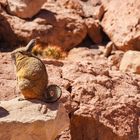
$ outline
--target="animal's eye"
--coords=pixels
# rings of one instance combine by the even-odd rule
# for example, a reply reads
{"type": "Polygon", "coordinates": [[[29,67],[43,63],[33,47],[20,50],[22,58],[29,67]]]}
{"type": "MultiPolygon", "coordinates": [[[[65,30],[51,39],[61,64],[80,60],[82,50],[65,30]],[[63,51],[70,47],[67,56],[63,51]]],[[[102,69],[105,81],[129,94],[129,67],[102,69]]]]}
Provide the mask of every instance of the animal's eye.
{"type": "Polygon", "coordinates": [[[18,52],[24,55],[27,53],[24,51],[20,51],[18,52]]]}

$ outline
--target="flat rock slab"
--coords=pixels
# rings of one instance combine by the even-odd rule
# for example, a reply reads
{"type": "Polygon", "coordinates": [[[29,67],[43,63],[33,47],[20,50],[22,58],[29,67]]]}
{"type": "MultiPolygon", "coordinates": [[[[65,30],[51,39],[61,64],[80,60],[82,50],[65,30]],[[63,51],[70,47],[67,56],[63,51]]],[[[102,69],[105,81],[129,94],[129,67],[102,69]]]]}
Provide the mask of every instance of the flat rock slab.
{"type": "Polygon", "coordinates": [[[17,100],[20,98],[16,98],[8,101],[1,101],[0,104],[0,132],[1,130],[0,136],[0,140],[26,140],[24,139],[31,140],[52,140],[62,131],[69,126],[69,119],[62,104],[57,103],[51,104],[47,104],[43,102],[36,100],[29,101],[25,100],[21,101],[17,100]]]}

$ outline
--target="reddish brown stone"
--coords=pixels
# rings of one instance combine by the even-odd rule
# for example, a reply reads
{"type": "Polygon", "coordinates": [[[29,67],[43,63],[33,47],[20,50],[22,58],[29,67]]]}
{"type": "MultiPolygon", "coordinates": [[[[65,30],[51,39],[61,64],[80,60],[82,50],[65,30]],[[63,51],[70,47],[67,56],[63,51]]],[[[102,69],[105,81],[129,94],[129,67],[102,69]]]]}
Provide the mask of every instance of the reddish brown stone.
{"type": "Polygon", "coordinates": [[[112,0],[109,4],[108,2],[107,11],[104,15],[102,21],[102,26],[104,31],[109,37],[117,47],[118,49],[125,50],[125,51],[128,50],[132,49],[135,50],[140,50],[140,22],[139,24],[140,14],[139,9],[140,5],[140,1],[138,0],[123,0],[125,1],[119,0],[112,0]]]}

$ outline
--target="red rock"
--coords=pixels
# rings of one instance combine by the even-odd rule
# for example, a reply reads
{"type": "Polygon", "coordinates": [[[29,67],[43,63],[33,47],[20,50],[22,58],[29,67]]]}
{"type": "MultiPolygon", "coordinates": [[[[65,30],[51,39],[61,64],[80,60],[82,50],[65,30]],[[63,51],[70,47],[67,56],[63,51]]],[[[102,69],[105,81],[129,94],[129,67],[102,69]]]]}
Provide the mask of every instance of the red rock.
{"type": "MultiPolygon", "coordinates": [[[[72,82],[71,99],[71,108],[72,106],[71,115],[71,124],[70,128],[71,132],[71,139],[74,140],[81,140],[79,139],[90,140],[96,139],[103,140],[110,140],[114,139],[119,140],[131,140],[136,139],[140,136],[137,132],[139,129],[138,118],[139,118],[138,114],[140,109],[138,105],[140,99],[139,92],[140,75],[125,74],[114,70],[112,71],[107,68],[110,67],[110,63],[108,60],[111,56],[107,60],[103,57],[94,57],[97,55],[91,54],[91,49],[88,53],[88,49],[81,49],[81,57],[80,50],[78,54],[78,47],[76,52],[77,49],[71,50],[70,57],[72,61],[76,54],[79,55],[78,60],[75,62],[71,61],[63,64],[62,71],[63,78],[68,79],[72,82]],[[103,73],[103,69],[107,71],[103,73]],[[88,59],[91,57],[93,59],[88,59]]],[[[116,59],[113,59],[114,66],[118,66],[119,60],[123,53],[122,51],[116,51],[116,53],[111,55],[116,59]]]]}
{"type": "Polygon", "coordinates": [[[108,57],[108,64],[112,70],[119,70],[121,60],[124,54],[124,53],[125,52],[118,50],[113,52],[115,53],[111,55],[108,57]]]}
{"type": "Polygon", "coordinates": [[[40,1],[36,0],[37,1],[33,0],[35,1],[29,0],[7,0],[7,9],[10,14],[17,16],[21,18],[31,18],[40,11],[40,10],[42,6],[46,1],[47,0],[38,0],[40,1]]]}
{"type": "Polygon", "coordinates": [[[2,15],[3,16],[4,16],[7,22],[7,24],[5,24],[6,28],[9,24],[11,28],[11,29],[16,36],[19,41],[22,41],[27,42],[31,39],[39,36],[41,41],[42,42],[46,43],[50,46],[58,46],[66,50],[68,50],[79,44],[85,37],[87,33],[86,27],[82,20],[78,15],[70,13],[68,10],[64,9],[62,9],[54,4],[50,6],[48,5],[43,8],[47,9],[45,10],[40,11],[40,13],[30,21],[19,18],[18,17],[9,15],[3,12],[2,15]]]}
{"type": "Polygon", "coordinates": [[[81,16],[85,15],[84,14],[84,12],[82,6],[80,2],[80,0],[57,0],[58,6],[59,4],[62,8],[63,7],[67,9],[71,9],[72,11],[73,12],[80,15],[81,16]]]}
{"type": "Polygon", "coordinates": [[[101,43],[102,41],[102,36],[101,27],[99,23],[99,21],[104,13],[104,9],[102,4],[100,0],[93,1],[91,0],[84,1],[78,0],[57,0],[58,4],[59,4],[67,9],[72,9],[74,13],[78,14],[82,17],[84,17],[84,19],[82,20],[84,20],[87,27],[87,31],[89,36],[94,43],[101,43]]]}
{"type": "Polygon", "coordinates": [[[91,17],[95,19],[99,19],[100,20],[104,12],[104,9],[102,4],[100,0],[88,0],[84,1],[80,0],[57,0],[58,4],[65,7],[65,8],[74,10],[74,12],[82,16],[83,17],[87,18],[91,17]]]}
{"type": "MultiPolygon", "coordinates": [[[[136,106],[140,99],[138,87],[136,81],[132,79],[132,75],[125,75],[120,73],[114,72],[110,72],[109,77],[105,76],[101,76],[91,77],[81,75],[81,77],[79,80],[75,80],[73,87],[72,93],[74,102],[79,102],[71,118],[71,133],[72,139],[77,140],[82,139],[87,140],[85,139],[91,140],[95,139],[104,140],[113,140],[111,139],[122,140],[120,139],[126,140],[131,139],[129,140],[137,139],[138,135],[137,130],[138,132],[138,120],[139,116],[137,114],[139,111],[139,107],[136,106]],[[88,92],[91,90],[93,92],[88,92]]],[[[140,78],[137,77],[137,80],[140,80],[140,78]]]]}
{"type": "Polygon", "coordinates": [[[99,54],[100,54],[100,51],[95,49],[89,49],[85,47],[80,47],[82,48],[75,48],[70,50],[66,59],[66,60],[71,61],[78,62],[82,59],[83,60],[92,61],[94,58],[95,57],[99,54]]]}
{"type": "Polygon", "coordinates": [[[56,140],[71,140],[70,130],[68,130],[70,129],[66,130],[59,135],[56,140]]]}
{"type": "Polygon", "coordinates": [[[118,49],[125,50],[125,51],[128,50],[132,49],[136,50],[140,50],[140,28],[139,24],[140,14],[139,10],[140,2],[139,0],[126,0],[124,1],[120,0],[114,1],[116,0],[113,0],[108,4],[107,11],[104,15],[102,21],[102,26],[104,31],[109,37],[117,47],[118,49]]]}
{"type": "Polygon", "coordinates": [[[119,69],[124,72],[130,72],[140,74],[140,60],[139,62],[140,58],[140,52],[138,51],[133,51],[129,50],[131,51],[127,51],[123,56],[122,60],[121,60],[119,69]]]}
{"type": "Polygon", "coordinates": [[[88,29],[87,28],[88,32],[88,35],[92,40],[94,43],[98,43],[97,44],[102,42],[103,37],[101,29],[101,27],[98,20],[95,20],[91,18],[89,18],[85,21],[88,29]]]}
{"type": "Polygon", "coordinates": [[[15,139],[25,140],[26,139],[30,140],[37,139],[45,140],[45,139],[49,140],[53,140],[63,131],[69,126],[69,119],[66,111],[62,104],[55,103],[53,104],[47,104],[43,102],[37,100],[33,100],[33,102],[26,100],[21,101],[17,100],[20,98],[15,98],[15,99],[7,101],[1,101],[0,114],[0,129],[1,133],[0,138],[2,140],[10,140],[11,136],[15,139]],[[62,119],[64,121],[59,121],[62,119]],[[5,127],[6,129],[8,131],[5,131],[5,127]]]}
{"type": "Polygon", "coordinates": [[[101,0],[93,1],[89,1],[85,2],[78,0],[79,1],[72,0],[68,1],[58,0],[56,2],[52,1],[49,1],[45,3],[42,8],[41,5],[42,1],[38,4],[41,4],[37,7],[32,6],[32,2],[31,5],[27,5],[28,1],[27,2],[21,1],[23,2],[14,3],[14,1],[9,1],[9,10],[11,7],[11,11],[9,12],[17,16],[13,16],[5,12],[3,8],[2,13],[2,15],[5,19],[5,23],[2,27],[2,31],[0,32],[1,36],[6,36],[6,33],[3,30],[5,28],[9,28],[8,33],[9,31],[11,40],[6,38],[2,39],[7,42],[12,46],[13,46],[12,42],[16,44],[16,41],[20,41],[26,43],[31,39],[39,36],[41,41],[42,42],[47,44],[50,46],[57,46],[62,48],[65,50],[69,50],[74,47],[81,43],[88,33],[89,37],[93,40],[94,43],[101,43],[102,39],[101,27],[99,23],[104,11],[103,7],[100,1],[101,0]],[[19,6],[19,7],[24,3],[22,8],[18,8],[16,9],[14,8],[19,6]],[[26,18],[31,17],[33,18],[27,19],[22,19],[18,17],[26,18]],[[31,8],[35,8],[37,10],[30,10],[31,8]]]}
{"type": "Polygon", "coordinates": [[[5,100],[13,98],[17,96],[19,94],[15,91],[17,91],[16,88],[16,80],[14,65],[12,65],[12,63],[11,59],[10,54],[2,53],[0,53],[0,66],[1,64],[0,71],[0,100],[5,100]]]}

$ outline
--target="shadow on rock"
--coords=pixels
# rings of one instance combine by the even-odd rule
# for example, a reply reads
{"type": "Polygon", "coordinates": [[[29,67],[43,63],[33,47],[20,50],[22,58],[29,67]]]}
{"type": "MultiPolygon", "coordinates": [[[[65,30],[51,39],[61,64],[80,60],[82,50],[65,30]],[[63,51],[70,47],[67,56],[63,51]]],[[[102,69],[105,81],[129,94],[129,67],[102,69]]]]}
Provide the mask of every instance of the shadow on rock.
{"type": "Polygon", "coordinates": [[[54,110],[58,110],[60,102],[58,101],[57,101],[53,103],[47,103],[41,100],[33,99],[29,99],[26,101],[29,101],[36,104],[47,105],[47,108],[53,111],[54,110]]]}
{"type": "Polygon", "coordinates": [[[2,107],[0,107],[0,118],[4,117],[10,114],[9,113],[6,109],[5,109],[2,107]]]}
{"type": "Polygon", "coordinates": [[[56,13],[50,11],[45,9],[41,9],[39,13],[36,14],[33,18],[33,19],[38,18],[46,19],[49,24],[49,22],[52,23],[56,23],[56,19],[55,15],[56,13]]]}
{"type": "Polygon", "coordinates": [[[16,42],[16,37],[12,29],[11,28],[10,24],[9,23],[6,18],[2,15],[0,13],[0,43],[1,41],[0,46],[0,51],[10,51],[6,48],[11,48],[11,46],[14,46],[16,42]]]}

